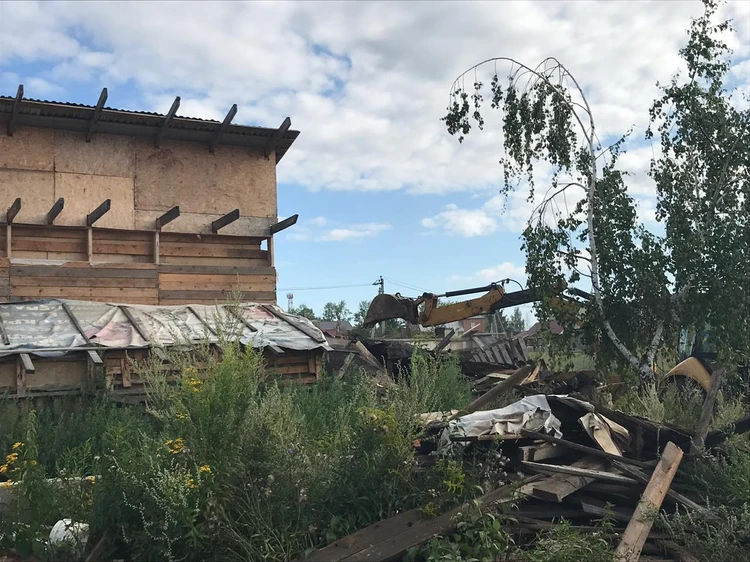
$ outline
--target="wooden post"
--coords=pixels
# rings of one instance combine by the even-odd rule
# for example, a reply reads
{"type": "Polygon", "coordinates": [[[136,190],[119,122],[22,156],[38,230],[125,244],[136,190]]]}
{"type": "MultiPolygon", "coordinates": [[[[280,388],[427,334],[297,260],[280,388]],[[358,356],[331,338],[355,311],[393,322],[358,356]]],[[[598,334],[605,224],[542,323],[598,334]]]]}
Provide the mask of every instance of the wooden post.
{"type": "Polygon", "coordinates": [[[683,456],[683,452],[680,448],[670,441],[666,446],[660,460],[655,469],[647,486],[623,535],[616,554],[626,562],[636,562],[639,558],[643,547],[647,539],[653,524],[653,513],[659,510],[678,468],[683,456]]]}
{"type": "Polygon", "coordinates": [[[269,266],[273,267],[274,265],[274,241],[272,236],[267,239],[268,253],[268,260],[269,266]]]}
{"type": "Polygon", "coordinates": [[[711,385],[708,392],[701,411],[701,416],[696,429],[696,434],[691,447],[691,455],[703,448],[711,420],[713,416],[714,408],[719,389],[723,379],[724,373],[724,369],[720,368],[712,374],[711,385]]]}
{"type": "Polygon", "coordinates": [[[158,230],[154,232],[154,263],[159,266],[160,260],[160,233],[158,230]]]}
{"type": "Polygon", "coordinates": [[[93,255],[93,230],[90,226],[87,230],[87,258],[89,263],[93,262],[92,261],[93,255]]]}
{"type": "Polygon", "coordinates": [[[6,257],[10,260],[12,256],[12,242],[11,238],[12,234],[12,227],[9,222],[6,226],[6,257]]]}

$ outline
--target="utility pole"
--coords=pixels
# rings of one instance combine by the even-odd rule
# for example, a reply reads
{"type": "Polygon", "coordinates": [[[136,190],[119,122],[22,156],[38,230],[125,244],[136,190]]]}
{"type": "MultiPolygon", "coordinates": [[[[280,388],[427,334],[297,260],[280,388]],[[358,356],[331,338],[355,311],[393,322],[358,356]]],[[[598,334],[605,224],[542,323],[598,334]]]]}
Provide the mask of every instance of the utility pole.
{"type": "Polygon", "coordinates": [[[288,313],[292,313],[294,309],[293,304],[293,300],[294,296],[292,292],[290,292],[286,294],[288,301],[288,313]]]}
{"type": "Polygon", "coordinates": [[[384,294],[384,280],[382,276],[381,276],[372,284],[375,285],[379,285],[378,294],[380,295],[384,294]]]}

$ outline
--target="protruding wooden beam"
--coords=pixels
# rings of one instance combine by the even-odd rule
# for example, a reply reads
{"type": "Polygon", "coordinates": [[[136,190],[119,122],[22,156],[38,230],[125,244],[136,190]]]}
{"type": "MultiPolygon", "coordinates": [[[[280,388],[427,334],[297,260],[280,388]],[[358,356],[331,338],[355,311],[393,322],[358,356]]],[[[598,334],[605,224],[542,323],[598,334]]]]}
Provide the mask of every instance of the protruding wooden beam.
{"type": "Polygon", "coordinates": [[[9,120],[7,124],[7,135],[12,136],[15,130],[16,126],[17,118],[20,108],[24,93],[24,89],[22,84],[18,86],[17,94],[13,106],[9,120]]]}
{"type": "Polygon", "coordinates": [[[230,109],[225,118],[214,134],[213,138],[211,140],[209,145],[209,149],[210,153],[214,153],[216,148],[220,142],[223,135],[228,128],[231,123],[237,112],[237,104],[234,104],[230,109]]]}
{"type": "Polygon", "coordinates": [[[22,202],[20,197],[15,199],[14,203],[8,208],[6,215],[6,222],[8,225],[12,224],[15,218],[20,211],[22,206],[22,202]]]}
{"type": "Polygon", "coordinates": [[[29,354],[25,353],[21,353],[20,356],[21,362],[23,366],[27,373],[35,373],[35,368],[29,354]]]}
{"type": "Polygon", "coordinates": [[[216,234],[218,230],[232,223],[239,219],[240,213],[239,209],[235,209],[227,214],[212,222],[211,227],[213,233],[216,234]]]}
{"type": "Polygon", "coordinates": [[[91,139],[95,130],[96,125],[100,118],[102,111],[107,100],[108,95],[107,88],[103,88],[93,114],[89,122],[85,140],[87,142],[91,142],[91,139]]]}
{"type": "Polygon", "coordinates": [[[156,219],[156,229],[159,230],[166,225],[174,220],[180,216],[180,210],[179,206],[174,206],[168,211],[156,219]]]}
{"type": "Polygon", "coordinates": [[[298,218],[298,214],[295,214],[275,224],[270,227],[270,234],[273,235],[283,230],[292,226],[297,222],[298,218]]]}
{"type": "Polygon", "coordinates": [[[91,213],[87,215],[86,223],[90,228],[97,221],[105,214],[110,210],[111,206],[111,199],[107,199],[100,205],[91,213]]]}
{"type": "Polygon", "coordinates": [[[2,341],[4,345],[8,346],[10,345],[10,341],[8,335],[1,317],[0,318],[0,334],[2,337],[2,341]]]}
{"type": "MultiPolygon", "coordinates": [[[[284,121],[271,138],[267,144],[264,152],[265,158],[269,158],[271,154],[275,149],[285,133],[290,129],[291,125],[291,119],[287,116],[284,121]]],[[[277,162],[278,160],[281,158],[277,158],[277,162]]]]}
{"type": "Polygon", "coordinates": [[[155,147],[159,148],[166,132],[169,127],[170,123],[175,116],[178,109],[180,105],[180,98],[181,97],[177,96],[174,101],[155,139],[155,147]]]}
{"type": "Polygon", "coordinates": [[[46,222],[48,225],[52,225],[57,217],[62,211],[64,207],[64,198],[59,198],[55,203],[48,213],[46,218],[46,222]]]}

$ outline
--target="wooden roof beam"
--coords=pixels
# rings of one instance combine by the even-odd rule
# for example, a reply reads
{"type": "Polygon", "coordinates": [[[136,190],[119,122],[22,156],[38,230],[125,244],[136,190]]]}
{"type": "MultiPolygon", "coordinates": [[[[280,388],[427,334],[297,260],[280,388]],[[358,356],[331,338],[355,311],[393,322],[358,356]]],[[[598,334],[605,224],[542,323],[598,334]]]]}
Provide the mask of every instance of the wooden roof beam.
{"type": "Polygon", "coordinates": [[[156,219],[156,230],[160,230],[166,225],[174,220],[180,216],[180,210],[179,206],[175,206],[156,219]]]}
{"type": "MultiPolygon", "coordinates": [[[[287,116],[279,128],[278,128],[265,147],[264,155],[267,160],[270,156],[270,155],[276,148],[284,135],[290,129],[291,125],[291,119],[287,116]]],[[[277,163],[280,159],[280,157],[277,157],[277,163]]]]}
{"type": "Polygon", "coordinates": [[[234,222],[239,219],[240,213],[239,209],[236,209],[212,222],[211,229],[214,234],[218,234],[218,230],[234,222]]]}
{"type": "Polygon", "coordinates": [[[14,203],[8,208],[6,216],[6,223],[11,224],[17,215],[20,211],[22,206],[22,202],[20,197],[15,199],[14,203]]]}
{"type": "Polygon", "coordinates": [[[97,221],[105,214],[110,210],[111,206],[111,199],[107,199],[100,205],[91,213],[87,215],[86,223],[90,228],[97,221]]]}
{"type": "Polygon", "coordinates": [[[15,98],[10,118],[7,124],[7,135],[12,136],[15,130],[17,118],[20,108],[24,93],[24,89],[22,83],[18,88],[16,98],[15,98]]]}
{"type": "Polygon", "coordinates": [[[228,128],[231,123],[237,112],[237,104],[233,104],[226,116],[224,120],[215,132],[213,137],[210,142],[209,147],[210,153],[214,153],[216,148],[220,142],[223,135],[228,128]]]}
{"type": "Polygon", "coordinates": [[[270,234],[273,235],[288,228],[292,226],[297,222],[298,218],[298,214],[295,214],[277,223],[273,224],[270,228],[270,234]]]}
{"type": "Polygon", "coordinates": [[[53,225],[54,221],[57,217],[62,211],[64,207],[64,198],[59,198],[55,203],[48,213],[46,217],[46,221],[47,225],[53,225]]]}
{"type": "Polygon", "coordinates": [[[174,101],[159,131],[156,136],[155,141],[155,147],[159,148],[167,130],[169,127],[170,123],[175,116],[180,104],[181,97],[177,96],[174,101]]]}
{"type": "Polygon", "coordinates": [[[31,374],[35,373],[35,366],[34,366],[30,356],[28,353],[20,353],[20,358],[23,368],[25,372],[31,374]]]}
{"type": "Polygon", "coordinates": [[[94,132],[96,125],[99,120],[108,96],[107,88],[103,88],[96,106],[93,113],[91,120],[89,122],[85,140],[90,143],[94,132]]]}

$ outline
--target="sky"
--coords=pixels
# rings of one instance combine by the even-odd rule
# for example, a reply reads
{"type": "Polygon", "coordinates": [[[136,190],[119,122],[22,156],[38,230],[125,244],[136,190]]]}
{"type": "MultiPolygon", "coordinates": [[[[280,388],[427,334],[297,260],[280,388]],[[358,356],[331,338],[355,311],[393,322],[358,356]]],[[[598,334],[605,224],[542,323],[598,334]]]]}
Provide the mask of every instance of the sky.
{"type": "MultiPolygon", "coordinates": [[[[454,78],[481,60],[505,55],[533,66],[549,55],[558,58],[579,81],[591,105],[601,137],[614,138],[634,128],[619,166],[633,174],[628,181],[644,224],[656,231],[654,188],[645,172],[655,149],[644,137],[650,103],[658,94],[657,82],[666,82],[682,67],[677,50],[686,43],[689,20],[702,12],[700,1],[564,1],[314,2],[0,2],[0,93],[12,96],[23,82],[26,97],[95,104],[102,87],[109,88],[108,106],[166,113],[176,95],[181,96],[180,116],[222,119],[233,103],[239,104],[235,123],[277,128],[287,115],[300,135],[277,168],[279,219],[299,213],[298,223],[275,237],[279,304],[286,307],[286,293],[293,292],[295,305],[306,304],[319,313],[326,302],[345,300],[351,309],[377,293],[376,279],[384,277],[386,292],[415,296],[424,291],[440,293],[510,278],[525,283],[524,260],[519,236],[532,208],[522,192],[503,199],[500,140],[496,121],[459,144],[442,123],[454,78]]],[[[721,9],[721,16],[731,18],[737,32],[726,38],[734,50],[732,76],[744,91],[750,94],[750,3],[729,1],[721,9]]]]}

